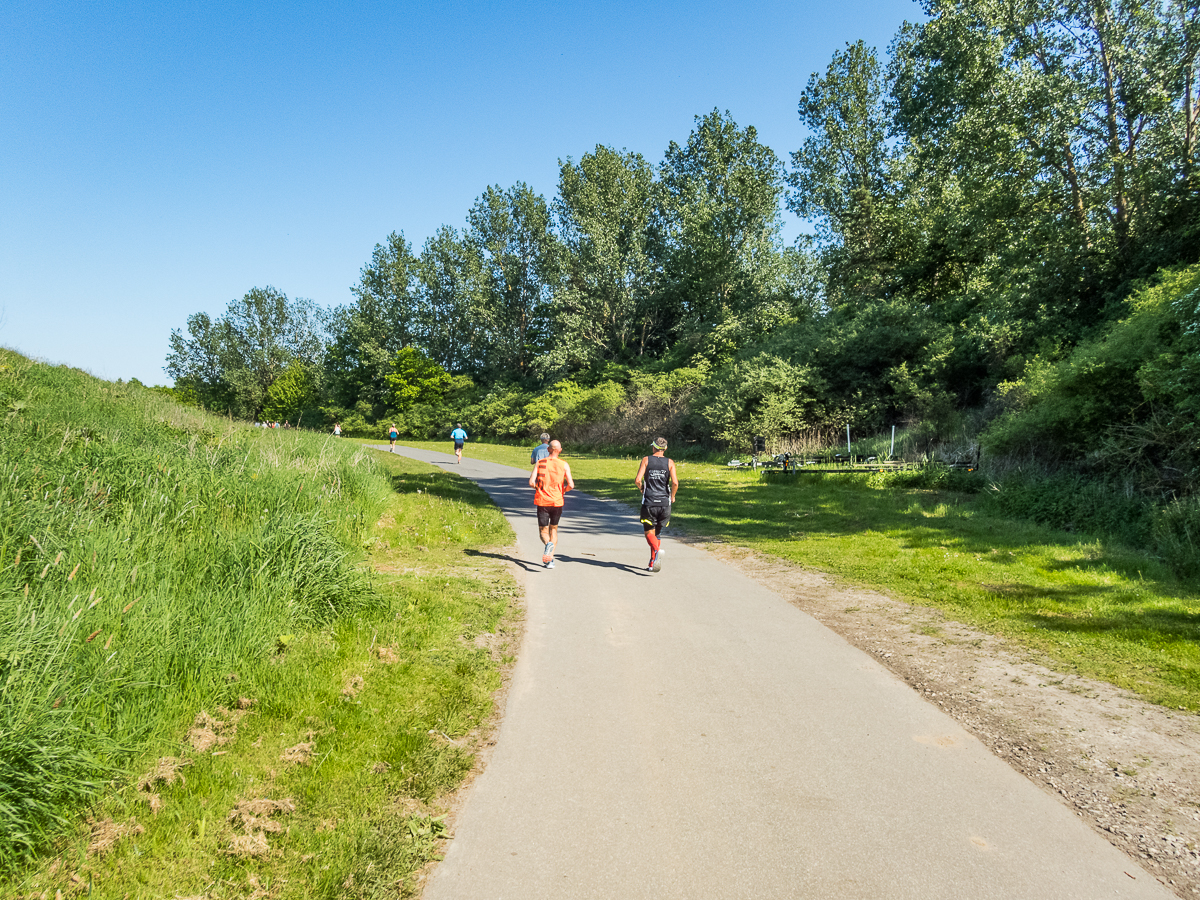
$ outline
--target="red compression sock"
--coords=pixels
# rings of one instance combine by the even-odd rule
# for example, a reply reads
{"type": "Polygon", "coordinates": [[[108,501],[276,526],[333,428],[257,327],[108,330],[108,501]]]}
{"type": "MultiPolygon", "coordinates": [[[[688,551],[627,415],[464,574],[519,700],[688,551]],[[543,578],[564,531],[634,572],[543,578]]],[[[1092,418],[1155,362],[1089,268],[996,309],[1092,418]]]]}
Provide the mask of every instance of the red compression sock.
{"type": "Polygon", "coordinates": [[[657,553],[660,548],[660,541],[657,535],[652,531],[648,531],[644,533],[653,553],[657,553]]]}

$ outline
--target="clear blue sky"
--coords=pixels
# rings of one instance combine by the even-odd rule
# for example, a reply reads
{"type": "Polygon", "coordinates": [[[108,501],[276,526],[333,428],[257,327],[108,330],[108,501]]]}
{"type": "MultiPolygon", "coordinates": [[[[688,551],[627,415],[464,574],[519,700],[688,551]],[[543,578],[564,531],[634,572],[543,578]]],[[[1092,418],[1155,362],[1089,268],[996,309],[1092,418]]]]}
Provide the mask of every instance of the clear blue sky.
{"type": "Polygon", "coordinates": [[[170,332],[195,311],[222,312],[230,300],[265,284],[329,307],[345,302],[374,245],[401,229],[417,249],[441,223],[460,226],[472,201],[489,184],[528,183],[549,198],[556,189],[557,161],[605,144],[639,152],[657,164],[670,140],[685,141],[696,114],[726,109],[784,158],[804,139],[795,111],[800,92],[812,71],[823,70],[834,50],[860,37],[884,52],[902,20],[921,18],[912,0],[687,2],[509,3],[122,2],[5,0],[0,6],[0,345],[105,377],[169,383],[162,369],[170,332]]]}

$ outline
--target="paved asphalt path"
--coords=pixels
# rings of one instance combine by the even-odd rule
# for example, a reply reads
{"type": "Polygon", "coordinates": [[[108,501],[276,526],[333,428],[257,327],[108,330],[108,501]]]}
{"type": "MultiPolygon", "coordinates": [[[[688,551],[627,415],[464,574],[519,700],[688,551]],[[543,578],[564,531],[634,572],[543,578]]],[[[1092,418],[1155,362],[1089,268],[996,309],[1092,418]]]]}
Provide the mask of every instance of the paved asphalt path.
{"type": "MultiPolygon", "coordinates": [[[[994,757],[982,744],[879,664],[787,602],[698,549],[666,539],[662,572],[647,574],[648,550],[632,509],[575,492],[567,495],[555,570],[543,570],[527,471],[400,446],[396,451],[478,481],[503,510],[519,539],[514,561],[526,571],[527,629],[492,758],[470,791],[448,852],[426,889],[425,900],[616,900],[825,898],[990,898],[1043,900],[1172,897],[1154,878],[1084,824],[1062,803],[994,757]]],[[[686,507],[686,484],[676,505],[686,507]]]]}

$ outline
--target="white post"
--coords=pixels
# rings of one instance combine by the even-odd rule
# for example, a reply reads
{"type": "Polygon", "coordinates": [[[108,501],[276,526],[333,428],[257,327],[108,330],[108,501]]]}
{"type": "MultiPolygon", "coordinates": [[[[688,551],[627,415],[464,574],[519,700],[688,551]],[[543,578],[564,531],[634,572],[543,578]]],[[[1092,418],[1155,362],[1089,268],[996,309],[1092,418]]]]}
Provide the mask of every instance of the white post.
{"type": "Polygon", "coordinates": [[[852,462],[851,450],[850,427],[848,422],[846,427],[847,439],[847,454],[850,459],[851,464],[852,462]]]}
{"type": "Polygon", "coordinates": [[[892,427],[891,445],[891,449],[889,455],[889,459],[894,458],[895,432],[896,427],[894,424],[892,427]]]}

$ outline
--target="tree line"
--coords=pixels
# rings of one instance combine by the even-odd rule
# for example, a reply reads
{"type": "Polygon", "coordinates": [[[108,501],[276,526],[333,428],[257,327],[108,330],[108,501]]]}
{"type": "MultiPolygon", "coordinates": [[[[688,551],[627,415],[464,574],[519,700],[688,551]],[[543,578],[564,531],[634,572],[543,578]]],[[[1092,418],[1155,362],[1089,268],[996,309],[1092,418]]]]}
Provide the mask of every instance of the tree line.
{"type": "MultiPolygon", "coordinates": [[[[498,436],[522,436],[555,425],[599,441],[667,427],[693,440],[739,445],[755,432],[784,436],[851,423],[857,430],[920,422],[942,431],[1009,419],[1046,395],[1018,386],[1105,337],[1128,317],[1132,291],[1200,258],[1200,8],[1187,0],[925,0],[926,21],[902,26],[884,56],[860,41],[845,46],[801,90],[797,111],[808,137],[785,161],[725,111],[698,116],[686,141],[670,143],[659,161],[600,144],[577,160],[560,160],[557,193],[548,200],[523,183],[485,188],[458,227],[444,225],[417,250],[397,230],[374,248],[348,303],[328,311],[257,287],[215,320],[199,313],[173,334],[166,369],[180,394],[233,415],[343,422],[353,431],[397,419],[411,435],[433,434],[455,418],[498,436]],[[816,233],[787,246],[780,235],[785,206],[813,225],[816,233]]],[[[1124,427],[1150,415],[1148,401],[1132,398],[1100,419],[1124,427]]]]}

